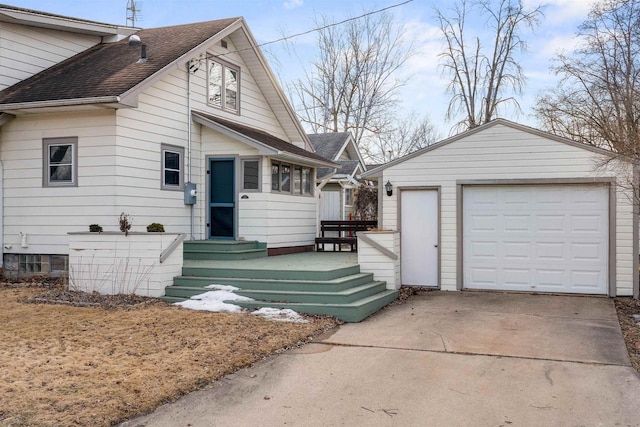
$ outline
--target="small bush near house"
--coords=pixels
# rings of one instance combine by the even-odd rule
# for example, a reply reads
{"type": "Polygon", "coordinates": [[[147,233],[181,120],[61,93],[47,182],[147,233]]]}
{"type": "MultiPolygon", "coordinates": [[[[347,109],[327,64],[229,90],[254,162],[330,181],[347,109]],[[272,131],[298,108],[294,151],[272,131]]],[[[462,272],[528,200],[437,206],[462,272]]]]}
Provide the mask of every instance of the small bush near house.
{"type": "Polygon", "coordinates": [[[91,224],[89,227],[89,231],[92,232],[97,232],[99,233],[103,231],[103,229],[100,225],[96,224],[91,224]]]}
{"type": "Polygon", "coordinates": [[[147,226],[147,232],[165,232],[165,230],[163,224],[157,223],[152,223],[147,226]]]}
{"type": "Polygon", "coordinates": [[[124,232],[126,237],[127,235],[128,237],[128,233],[131,228],[132,223],[132,219],[129,215],[122,212],[119,218],[119,225],[120,231],[124,232]]]}
{"type": "Polygon", "coordinates": [[[376,187],[362,184],[355,192],[354,209],[355,215],[355,219],[360,220],[377,220],[378,200],[378,192],[376,187]]]}

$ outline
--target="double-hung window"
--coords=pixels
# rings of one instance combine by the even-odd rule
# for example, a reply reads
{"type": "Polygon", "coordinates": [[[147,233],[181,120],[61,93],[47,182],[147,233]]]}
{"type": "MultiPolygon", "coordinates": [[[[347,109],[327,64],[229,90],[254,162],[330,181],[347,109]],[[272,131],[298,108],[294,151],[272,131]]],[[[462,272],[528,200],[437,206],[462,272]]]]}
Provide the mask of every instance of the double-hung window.
{"type": "Polygon", "coordinates": [[[43,187],[77,186],[77,151],[78,141],[76,137],[65,137],[61,138],[43,138],[43,187]]]}
{"type": "Polygon", "coordinates": [[[185,148],[166,144],[161,144],[161,189],[166,190],[182,190],[184,183],[184,149],[185,148]]]}
{"type": "Polygon", "coordinates": [[[240,69],[222,61],[214,60],[208,60],[208,103],[215,107],[235,113],[239,113],[240,75],[240,69]]]}

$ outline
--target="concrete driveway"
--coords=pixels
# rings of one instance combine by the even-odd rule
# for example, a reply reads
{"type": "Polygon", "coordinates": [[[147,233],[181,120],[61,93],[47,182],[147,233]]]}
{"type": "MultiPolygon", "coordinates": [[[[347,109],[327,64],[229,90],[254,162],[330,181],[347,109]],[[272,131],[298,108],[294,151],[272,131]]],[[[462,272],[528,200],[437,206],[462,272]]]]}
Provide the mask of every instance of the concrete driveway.
{"type": "Polygon", "coordinates": [[[303,348],[270,358],[161,408],[151,415],[127,422],[124,426],[355,426],[640,426],[640,376],[630,366],[612,300],[607,298],[530,295],[470,292],[429,292],[416,297],[402,305],[390,307],[359,324],[346,324],[303,348]]]}

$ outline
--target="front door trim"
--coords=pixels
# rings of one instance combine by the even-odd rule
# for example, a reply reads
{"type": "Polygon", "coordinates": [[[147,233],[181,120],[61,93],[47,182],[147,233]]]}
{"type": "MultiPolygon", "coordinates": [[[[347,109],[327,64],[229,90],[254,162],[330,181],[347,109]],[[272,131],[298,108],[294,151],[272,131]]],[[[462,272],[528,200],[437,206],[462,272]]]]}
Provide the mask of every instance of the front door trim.
{"type": "Polygon", "coordinates": [[[239,196],[239,190],[238,186],[239,180],[239,155],[207,155],[205,158],[205,182],[206,186],[205,215],[206,221],[204,225],[206,239],[212,239],[210,227],[211,222],[210,213],[210,189],[211,183],[210,168],[211,160],[217,161],[232,160],[234,165],[234,174],[233,178],[234,190],[234,212],[233,216],[234,226],[233,235],[232,239],[237,239],[238,233],[238,218],[239,196]]]}

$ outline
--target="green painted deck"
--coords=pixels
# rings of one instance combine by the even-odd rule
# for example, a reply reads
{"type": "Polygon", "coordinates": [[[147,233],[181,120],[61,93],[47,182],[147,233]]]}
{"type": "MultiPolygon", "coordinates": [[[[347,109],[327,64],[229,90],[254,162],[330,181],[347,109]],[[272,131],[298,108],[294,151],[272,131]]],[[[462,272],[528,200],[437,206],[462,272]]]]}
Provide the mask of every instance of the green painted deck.
{"type": "Polygon", "coordinates": [[[213,284],[231,285],[238,288],[237,294],[253,298],[255,301],[234,304],[249,308],[271,307],[292,309],[304,313],[330,315],[347,322],[359,322],[395,299],[399,293],[394,290],[387,290],[385,282],[375,282],[371,273],[361,273],[356,253],[336,252],[310,252],[269,257],[265,256],[249,259],[243,259],[248,247],[253,246],[262,250],[267,246],[258,242],[227,242],[223,244],[216,242],[199,241],[189,243],[185,246],[182,276],[174,278],[174,285],[166,287],[164,299],[171,302],[180,301],[207,291],[206,286],[213,284]]]}

